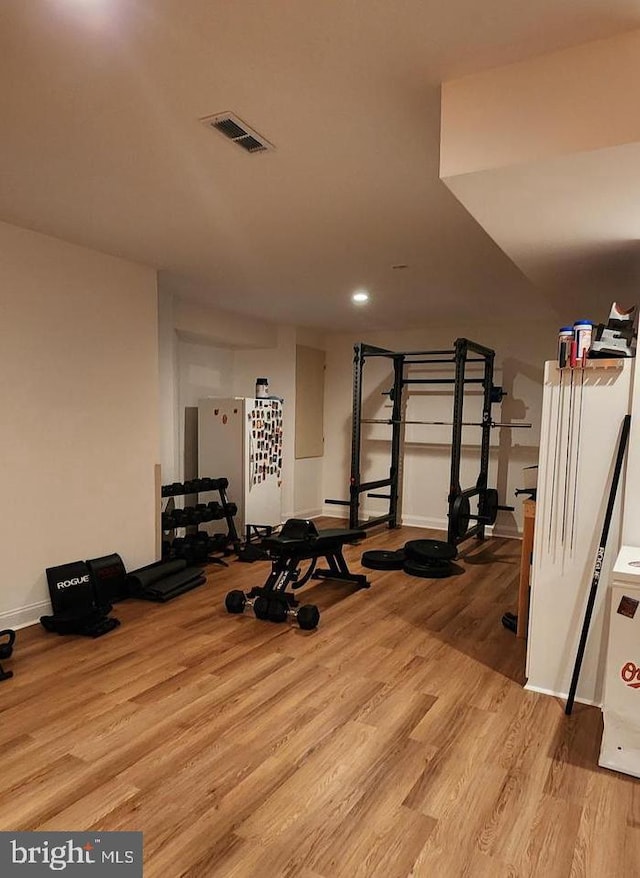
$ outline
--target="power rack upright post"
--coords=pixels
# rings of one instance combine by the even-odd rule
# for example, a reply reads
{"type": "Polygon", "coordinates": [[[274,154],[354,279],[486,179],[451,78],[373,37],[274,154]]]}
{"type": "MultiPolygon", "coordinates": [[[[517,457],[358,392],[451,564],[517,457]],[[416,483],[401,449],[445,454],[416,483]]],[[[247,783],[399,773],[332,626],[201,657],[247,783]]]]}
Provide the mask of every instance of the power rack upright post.
{"type": "Polygon", "coordinates": [[[493,427],[532,426],[528,424],[498,424],[492,421],[491,405],[502,400],[504,391],[493,384],[495,351],[465,338],[458,338],[452,349],[397,352],[361,343],[354,346],[353,374],[353,409],[349,500],[326,500],[327,503],[349,506],[349,527],[364,529],[387,523],[390,528],[398,527],[399,486],[402,427],[405,423],[430,424],[449,424],[452,428],[450,488],[448,498],[448,540],[453,546],[473,536],[484,538],[486,524],[494,524],[499,507],[498,502],[497,490],[488,487],[490,432],[493,427]],[[431,421],[407,421],[402,419],[404,387],[414,385],[444,385],[453,385],[453,416],[451,422],[431,421]],[[393,385],[389,392],[393,412],[390,419],[362,419],[363,380],[365,363],[369,358],[387,358],[393,362],[393,385]],[[361,481],[362,423],[388,424],[392,427],[389,477],[367,481],[361,481]],[[460,479],[463,426],[478,426],[482,431],[479,474],[474,487],[462,489],[460,479]],[[465,385],[481,385],[483,393],[481,422],[467,422],[463,421],[465,385]],[[389,500],[388,513],[364,521],[360,520],[360,497],[364,492],[370,497],[389,500]],[[410,376],[409,366],[450,363],[454,366],[454,377],[415,378],[410,376]],[[467,374],[468,363],[481,363],[483,368],[482,377],[467,374]],[[471,515],[470,498],[478,497],[478,513],[471,515]],[[373,493],[386,488],[386,493],[373,493]],[[470,520],[476,522],[470,529],[470,520]]]}

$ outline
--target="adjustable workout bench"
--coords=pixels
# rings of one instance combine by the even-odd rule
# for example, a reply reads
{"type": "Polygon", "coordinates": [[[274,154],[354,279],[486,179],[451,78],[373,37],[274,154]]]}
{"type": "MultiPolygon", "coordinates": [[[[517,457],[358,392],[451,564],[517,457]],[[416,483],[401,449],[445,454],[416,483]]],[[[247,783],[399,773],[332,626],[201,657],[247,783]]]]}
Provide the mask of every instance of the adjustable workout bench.
{"type": "Polygon", "coordinates": [[[317,627],[321,615],[315,605],[298,606],[299,602],[287,589],[298,590],[311,579],[330,579],[354,583],[360,588],[368,588],[370,584],[365,575],[350,573],[343,552],[344,545],[356,543],[367,536],[364,530],[318,530],[312,521],[299,519],[289,519],[283,526],[279,535],[266,537],[261,542],[261,547],[267,550],[273,567],[264,586],[254,588],[246,594],[238,589],[228,593],[224,602],[228,613],[242,613],[247,605],[251,605],[257,618],[277,622],[285,621],[289,615],[295,617],[301,629],[311,630],[317,627]],[[315,569],[319,558],[326,558],[328,569],[315,569]],[[308,568],[300,578],[300,562],[310,560],[308,568]]]}

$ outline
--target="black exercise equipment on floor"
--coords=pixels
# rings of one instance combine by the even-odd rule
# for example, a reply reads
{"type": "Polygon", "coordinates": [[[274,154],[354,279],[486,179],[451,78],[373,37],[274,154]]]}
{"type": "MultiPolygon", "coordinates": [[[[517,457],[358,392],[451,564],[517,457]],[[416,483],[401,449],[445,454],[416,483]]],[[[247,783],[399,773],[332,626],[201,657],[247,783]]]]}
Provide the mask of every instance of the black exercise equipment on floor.
{"type": "Polygon", "coordinates": [[[362,566],[375,570],[401,570],[405,560],[405,552],[403,548],[395,551],[381,550],[369,550],[364,552],[361,558],[361,562],[362,566]]]}
{"type": "Polygon", "coordinates": [[[421,562],[425,562],[453,561],[457,556],[457,549],[449,543],[442,541],[430,539],[409,540],[404,547],[404,551],[409,559],[421,562]]]}
{"type": "Polygon", "coordinates": [[[128,597],[128,591],[126,583],[126,570],[120,554],[114,553],[107,556],[87,560],[86,564],[89,570],[97,602],[110,604],[121,601],[128,597]]]}
{"type": "Polygon", "coordinates": [[[194,534],[188,534],[184,537],[174,537],[173,541],[164,543],[162,549],[162,561],[183,560],[190,565],[200,565],[215,563],[225,567],[229,565],[220,557],[210,557],[215,553],[226,554],[227,542],[226,534],[215,534],[210,536],[206,531],[199,531],[194,534]]]}
{"type": "Polygon", "coordinates": [[[495,523],[498,508],[512,509],[499,506],[497,492],[488,486],[489,453],[491,429],[499,427],[531,427],[531,424],[503,424],[492,420],[491,405],[501,402],[504,393],[502,388],[493,384],[495,351],[465,338],[458,338],[452,349],[397,352],[361,343],[354,346],[353,377],[353,408],[349,500],[324,500],[329,504],[349,506],[349,528],[368,528],[385,523],[392,528],[399,526],[398,514],[400,485],[402,430],[405,423],[448,425],[452,427],[450,487],[448,497],[448,542],[454,546],[474,536],[483,540],[486,526],[495,523]],[[402,418],[404,388],[413,385],[454,385],[453,415],[451,422],[433,421],[407,421],[402,418]],[[369,358],[386,358],[393,363],[393,385],[388,392],[392,405],[391,417],[387,419],[366,419],[362,417],[364,365],[369,358]],[[388,424],[392,428],[390,445],[391,457],[388,477],[363,481],[361,471],[362,443],[362,425],[366,423],[388,424]],[[474,486],[462,490],[460,479],[462,444],[462,432],[465,425],[481,428],[480,470],[474,486]],[[466,385],[477,385],[482,388],[483,404],[480,420],[467,422],[462,419],[466,385]],[[364,492],[370,497],[389,500],[388,513],[365,521],[360,520],[360,497],[364,492]],[[450,363],[454,365],[454,377],[415,378],[410,376],[409,367],[436,364],[439,368],[450,363]],[[472,363],[481,363],[482,375],[467,375],[467,366],[472,363]],[[470,501],[477,497],[477,513],[472,513],[470,501]],[[385,493],[374,493],[384,488],[385,493]]]}
{"type": "MultiPolygon", "coordinates": [[[[11,629],[7,629],[0,631],[0,661],[8,660],[11,657],[16,637],[15,631],[11,629]]],[[[12,678],[13,676],[13,671],[5,671],[0,663],[0,681],[12,678]]]]}
{"type": "Polygon", "coordinates": [[[116,618],[107,615],[111,608],[95,608],[86,612],[82,615],[78,615],[72,611],[61,612],[50,616],[41,616],[40,622],[46,631],[63,635],[80,635],[96,639],[120,626],[120,621],[116,618]]]}
{"type": "Polygon", "coordinates": [[[446,578],[452,575],[453,569],[451,562],[447,560],[430,561],[424,560],[420,561],[414,559],[408,558],[403,565],[403,571],[408,574],[415,577],[431,579],[438,578],[446,578]]]}
{"type": "Polygon", "coordinates": [[[183,559],[189,563],[223,563],[220,558],[210,558],[214,552],[226,556],[237,552],[240,546],[240,541],[234,519],[237,514],[237,505],[227,498],[228,479],[203,477],[162,486],[161,491],[162,498],[169,498],[166,506],[161,515],[161,525],[163,532],[173,534],[173,539],[162,540],[163,560],[183,559]],[[182,495],[206,494],[214,492],[218,494],[218,499],[180,508],[175,507],[173,498],[182,495]],[[199,525],[222,520],[226,521],[227,533],[217,533],[210,535],[206,530],[193,532],[199,525]],[[182,528],[193,529],[183,537],[175,537],[175,531],[182,528]]]}
{"type": "Polygon", "coordinates": [[[96,588],[89,566],[83,561],[79,561],[45,569],[53,612],[52,616],[41,616],[40,621],[45,630],[63,635],[74,634],[95,638],[104,635],[120,625],[119,620],[108,616],[112,608],[110,601],[105,599],[96,588]]]}
{"type": "Polygon", "coordinates": [[[164,603],[185,593],[205,583],[206,579],[200,567],[188,567],[186,560],[175,560],[167,562],[159,561],[130,572],[127,577],[127,584],[130,595],[138,599],[164,603]]]}
{"type": "Polygon", "coordinates": [[[350,573],[343,552],[344,545],[357,543],[367,535],[361,529],[318,531],[313,521],[300,519],[289,519],[283,526],[280,534],[264,538],[261,544],[269,553],[272,565],[271,571],[264,586],[252,588],[247,594],[237,589],[228,593],[224,602],[228,613],[242,613],[247,606],[252,606],[257,618],[280,623],[290,617],[295,618],[301,628],[308,630],[316,628],[320,617],[319,611],[315,605],[301,605],[287,589],[298,590],[311,579],[330,579],[352,583],[361,588],[370,588],[366,575],[350,573]],[[325,558],[329,566],[325,569],[316,569],[317,560],[325,558]],[[300,577],[300,566],[302,561],[309,561],[309,567],[300,577]]]}
{"type": "Polygon", "coordinates": [[[401,570],[410,575],[422,578],[445,578],[452,575],[456,572],[460,572],[460,568],[454,568],[452,562],[457,556],[457,550],[451,543],[430,539],[409,540],[402,548],[395,551],[371,550],[364,552],[361,559],[362,565],[371,569],[382,570],[401,570]]]}

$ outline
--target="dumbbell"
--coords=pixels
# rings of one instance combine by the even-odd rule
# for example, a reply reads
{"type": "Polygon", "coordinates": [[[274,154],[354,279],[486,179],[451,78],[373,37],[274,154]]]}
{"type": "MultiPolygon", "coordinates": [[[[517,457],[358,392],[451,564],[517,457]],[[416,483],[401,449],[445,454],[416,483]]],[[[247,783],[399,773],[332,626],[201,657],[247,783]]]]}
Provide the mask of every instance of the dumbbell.
{"type": "Polygon", "coordinates": [[[190,507],[190,524],[196,525],[204,522],[208,520],[208,510],[206,504],[196,504],[196,507],[190,507]]]}
{"type": "Polygon", "coordinates": [[[176,483],[178,482],[163,486],[162,485],[161,492],[162,497],[166,497],[178,495],[182,493],[183,486],[182,483],[176,483]]]}
{"type": "Polygon", "coordinates": [[[257,618],[279,623],[291,617],[297,621],[300,628],[304,630],[311,630],[317,627],[320,616],[318,608],[314,605],[304,605],[296,608],[289,605],[285,597],[278,595],[274,595],[269,598],[261,596],[255,599],[253,605],[254,612],[257,618]]]}
{"type": "Polygon", "coordinates": [[[200,492],[208,492],[215,489],[214,486],[214,480],[210,478],[206,477],[200,479],[200,492]]]}
{"type": "Polygon", "coordinates": [[[280,595],[274,594],[269,597],[261,595],[251,598],[241,591],[233,590],[226,595],[225,605],[228,612],[234,614],[243,613],[247,606],[253,607],[256,618],[277,623],[285,621],[290,616],[297,621],[300,628],[304,630],[311,630],[317,627],[320,616],[318,608],[314,605],[304,605],[298,608],[290,607],[285,597],[280,595]]]}
{"type": "Polygon", "coordinates": [[[171,518],[173,522],[173,527],[183,527],[189,523],[188,518],[188,514],[186,509],[174,509],[171,514],[171,518]]]}
{"type": "Polygon", "coordinates": [[[181,552],[181,558],[188,562],[189,564],[204,562],[208,559],[208,548],[207,544],[192,537],[186,537],[181,552]]]}
{"type": "Polygon", "coordinates": [[[188,527],[194,524],[193,517],[193,507],[187,506],[180,510],[174,510],[174,517],[178,526],[188,527]],[[178,516],[175,515],[177,511],[178,516]]]}
{"type": "Polygon", "coordinates": [[[210,501],[207,505],[208,509],[210,517],[211,516],[209,520],[216,520],[220,519],[224,517],[224,512],[218,501],[210,501]]]}
{"type": "Polygon", "coordinates": [[[224,533],[218,533],[209,537],[208,544],[210,553],[215,552],[225,552],[227,549],[229,541],[228,535],[224,533]]]}

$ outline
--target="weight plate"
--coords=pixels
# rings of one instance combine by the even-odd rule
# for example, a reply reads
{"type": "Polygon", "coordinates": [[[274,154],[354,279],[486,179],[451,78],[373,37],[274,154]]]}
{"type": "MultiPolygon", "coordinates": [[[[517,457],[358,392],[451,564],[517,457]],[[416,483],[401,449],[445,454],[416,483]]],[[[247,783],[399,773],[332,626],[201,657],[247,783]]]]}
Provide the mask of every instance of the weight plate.
{"type": "Polygon", "coordinates": [[[470,503],[467,496],[460,494],[454,498],[449,514],[453,527],[454,533],[460,538],[464,536],[468,530],[470,517],[470,503]]]}
{"type": "Polygon", "coordinates": [[[410,559],[404,562],[403,568],[404,572],[416,577],[431,579],[434,578],[445,578],[453,574],[453,570],[451,563],[447,561],[443,561],[436,564],[427,564],[414,560],[410,559]]]}
{"type": "Polygon", "coordinates": [[[497,517],[499,501],[498,496],[498,491],[495,489],[486,489],[483,498],[481,494],[479,512],[480,514],[487,524],[491,525],[495,523],[497,517]]]}
{"type": "Polygon", "coordinates": [[[435,561],[450,561],[455,559],[457,555],[457,549],[447,542],[429,539],[407,541],[405,545],[405,551],[408,558],[422,562],[435,561]]]}
{"type": "Polygon", "coordinates": [[[368,550],[363,553],[361,560],[361,564],[369,569],[380,570],[401,570],[405,559],[404,549],[395,552],[382,550],[368,550]]]}

